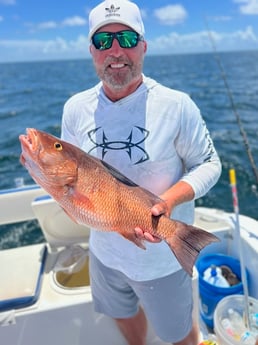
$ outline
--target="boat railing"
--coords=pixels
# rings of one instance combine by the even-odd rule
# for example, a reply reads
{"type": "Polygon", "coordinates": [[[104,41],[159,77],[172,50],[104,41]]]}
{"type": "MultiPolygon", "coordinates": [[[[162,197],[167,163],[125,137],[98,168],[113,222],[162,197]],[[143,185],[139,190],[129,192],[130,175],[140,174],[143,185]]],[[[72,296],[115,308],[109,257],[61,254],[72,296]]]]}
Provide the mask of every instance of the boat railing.
{"type": "Polygon", "coordinates": [[[0,211],[1,209],[0,218],[0,225],[8,224],[30,220],[35,219],[35,215],[31,206],[32,201],[37,197],[46,193],[42,188],[37,185],[31,185],[29,186],[25,186],[17,188],[13,188],[0,191],[0,211]]]}

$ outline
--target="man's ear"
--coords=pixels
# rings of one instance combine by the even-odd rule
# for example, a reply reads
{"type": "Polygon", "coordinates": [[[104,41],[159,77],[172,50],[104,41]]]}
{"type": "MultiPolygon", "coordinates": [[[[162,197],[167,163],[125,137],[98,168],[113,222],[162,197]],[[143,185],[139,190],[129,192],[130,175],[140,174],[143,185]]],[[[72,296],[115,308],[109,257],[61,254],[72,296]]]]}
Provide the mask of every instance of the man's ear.
{"type": "Polygon", "coordinates": [[[147,43],[148,42],[144,41],[144,53],[148,52],[147,51],[147,43]]]}

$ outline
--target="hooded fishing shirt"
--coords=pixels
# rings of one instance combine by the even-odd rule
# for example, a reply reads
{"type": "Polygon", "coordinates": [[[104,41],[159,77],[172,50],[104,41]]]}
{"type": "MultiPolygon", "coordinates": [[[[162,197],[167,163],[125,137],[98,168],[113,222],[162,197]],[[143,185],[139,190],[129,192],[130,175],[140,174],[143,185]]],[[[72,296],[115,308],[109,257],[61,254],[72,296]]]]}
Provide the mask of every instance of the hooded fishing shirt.
{"type": "MultiPolygon", "coordinates": [[[[218,180],[221,170],[221,164],[204,121],[197,106],[187,94],[166,87],[149,78],[143,76],[143,82],[135,92],[120,100],[113,102],[105,96],[101,82],[92,88],[72,96],[65,104],[62,122],[62,139],[79,147],[86,152],[103,160],[112,165],[133,181],[157,195],[161,194],[181,179],[191,185],[195,193],[195,199],[204,195],[218,180]]],[[[143,281],[154,279],[168,275],[180,269],[180,265],[165,241],[158,243],[152,243],[145,241],[146,250],[141,249],[115,232],[102,232],[92,230],[90,238],[90,248],[100,261],[107,266],[121,271],[133,280],[143,281]]],[[[170,217],[192,225],[194,218],[194,200],[177,206],[170,217]]]]}

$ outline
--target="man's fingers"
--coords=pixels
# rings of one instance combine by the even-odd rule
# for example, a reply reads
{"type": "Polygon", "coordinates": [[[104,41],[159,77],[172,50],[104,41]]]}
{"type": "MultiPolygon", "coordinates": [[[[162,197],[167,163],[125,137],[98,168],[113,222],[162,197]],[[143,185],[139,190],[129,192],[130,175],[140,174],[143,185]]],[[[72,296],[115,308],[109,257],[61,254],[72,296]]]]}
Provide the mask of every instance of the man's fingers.
{"type": "Polygon", "coordinates": [[[142,229],[138,228],[135,228],[135,233],[137,237],[138,238],[144,240],[146,240],[153,243],[157,243],[161,241],[158,237],[152,235],[148,232],[145,231],[145,233],[142,229]]]}
{"type": "Polygon", "coordinates": [[[144,239],[143,240],[145,239],[144,233],[142,229],[137,227],[136,229],[135,227],[135,232],[136,236],[140,239],[144,239]]]}
{"type": "Polygon", "coordinates": [[[144,232],[144,234],[145,240],[146,240],[153,243],[157,243],[161,242],[161,239],[155,236],[154,236],[147,232],[144,232]]]}
{"type": "MultiPolygon", "coordinates": [[[[161,239],[150,233],[141,229],[142,228],[136,227],[135,229],[135,233],[138,239],[142,240],[146,240],[152,243],[157,243],[161,242],[161,239]]],[[[152,207],[151,212],[153,216],[159,216],[163,214],[167,216],[169,216],[167,214],[168,212],[166,203],[163,201],[161,202],[156,204],[152,207]]]]}

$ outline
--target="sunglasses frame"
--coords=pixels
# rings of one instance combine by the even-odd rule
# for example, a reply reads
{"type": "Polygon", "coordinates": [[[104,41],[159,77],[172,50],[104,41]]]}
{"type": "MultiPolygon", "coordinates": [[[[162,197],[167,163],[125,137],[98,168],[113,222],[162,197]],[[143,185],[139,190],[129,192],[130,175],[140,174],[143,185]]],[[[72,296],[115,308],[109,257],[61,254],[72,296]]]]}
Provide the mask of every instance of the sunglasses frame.
{"type": "MultiPolygon", "coordinates": [[[[125,49],[129,49],[134,48],[137,46],[139,41],[144,41],[144,40],[143,36],[132,30],[120,30],[122,31],[114,32],[98,32],[93,35],[91,41],[94,47],[98,50],[107,50],[111,48],[113,44],[114,38],[118,41],[120,47],[125,49]],[[125,34],[126,33],[132,33],[136,36],[131,40],[136,42],[135,43],[135,44],[129,47],[123,46],[123,34],[125,34]],[[111,38],[111,41],[106,41],[111,44],[107,45],[103,44],[102,46],[97,44],[97,43],[94,38],[102,34],[109,36],[105,39],[110,40],[111,38]]],[[[100,40],[97,42],[99,43],[102,41],[100,40]]]]}

